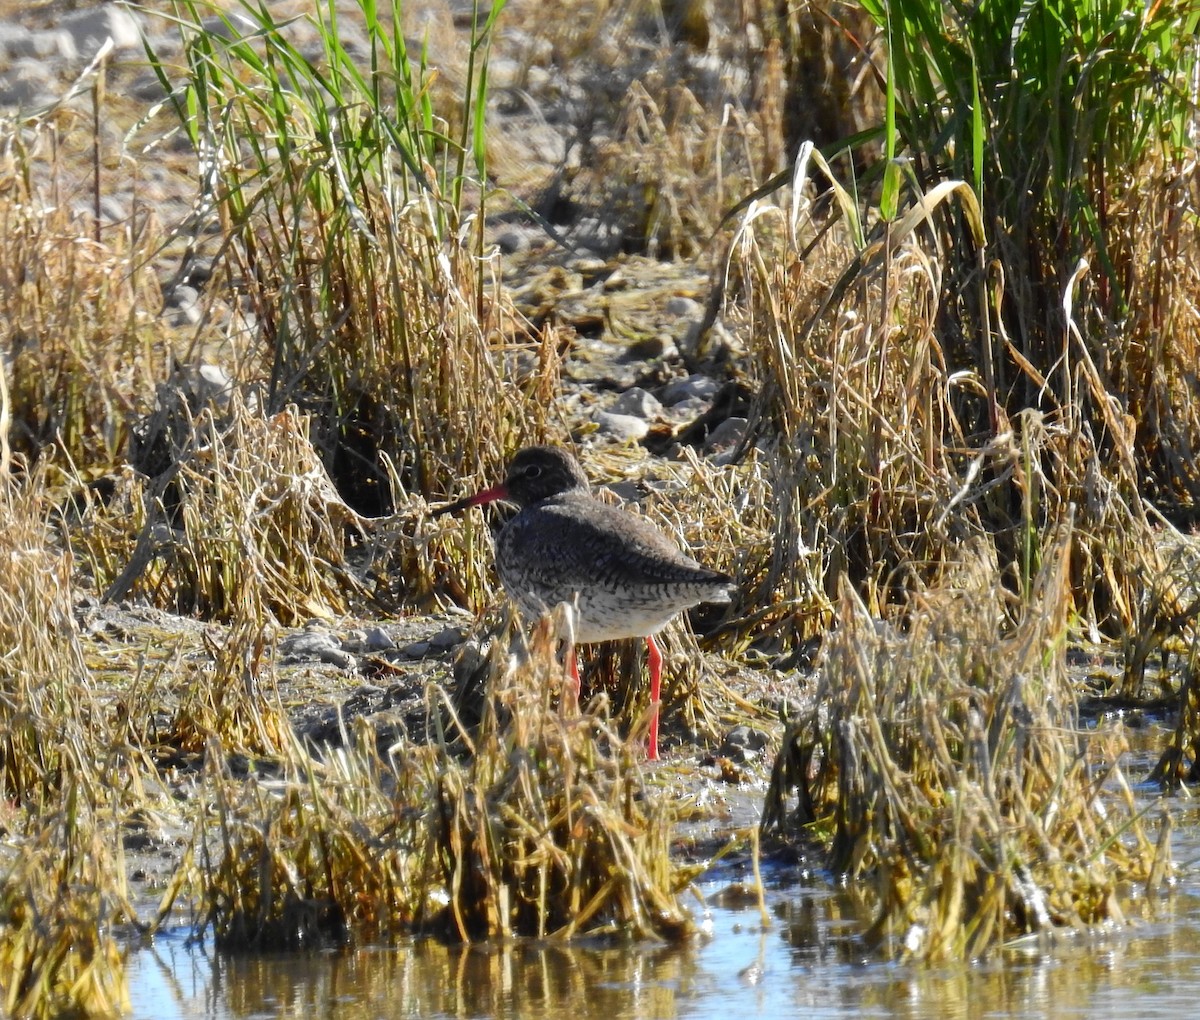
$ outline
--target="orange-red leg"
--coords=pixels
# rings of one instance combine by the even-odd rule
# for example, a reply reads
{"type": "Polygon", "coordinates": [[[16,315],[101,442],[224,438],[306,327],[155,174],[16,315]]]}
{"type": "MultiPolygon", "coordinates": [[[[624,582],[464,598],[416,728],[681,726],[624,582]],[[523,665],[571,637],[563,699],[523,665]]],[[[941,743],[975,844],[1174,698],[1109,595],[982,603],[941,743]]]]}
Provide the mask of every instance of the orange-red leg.
{"type": "Polygon", "coordinates": [[[574,685],[574,692],[577,702],[579,697],[581,689],[581,683],[578,668],[576,649],[572,648],[569,654],[568,666],[574,685]]]}
{"type": "Polygon", "coordinates": [[[646,639],[648,654],[648,664],[650,675],[650,703],[651,713],[649,727],[647,756],[650,761],[658,760],[658,730],[660,699],[662,656],[652,636],[648,635],[646,639]]]}

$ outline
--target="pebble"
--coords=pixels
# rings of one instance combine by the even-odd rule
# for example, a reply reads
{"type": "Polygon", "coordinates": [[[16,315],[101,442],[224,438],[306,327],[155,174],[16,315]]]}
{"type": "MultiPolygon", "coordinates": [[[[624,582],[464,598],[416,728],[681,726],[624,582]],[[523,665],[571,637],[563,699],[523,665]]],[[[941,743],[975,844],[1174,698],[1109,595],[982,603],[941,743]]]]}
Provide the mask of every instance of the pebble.
{"type": "Polygon", "coordinates": [[[629,358],[649,361],[658,358],[670,358],[678,355],[678,350],[672,338],[664,334],[656,334],[639,340],[630,345],[626,353],[629,358]]]}
{"type": "Polygon", "coordinates": [[[148,72],[136,77],[129,87],[129,93],[136,98],[148,103],[156,103],[166,98],[167,93],[161,81],[156,74],[148,72]]]}
{"type": "Polygon", "coordinates": [[[339,648],[327,648],[317,653],[317,660],[348,671],[354,668],[356,664],[355,658],[351,653],[339,648]]]}
{"type": "MultiPolygon", "coordinates": [[[[234,24],[222,17],[213,15],[202,19],[200,24],[205,34],[211,36],[231,41],[235,36],[242,36],[234,24]]],[[[250,28],[248,22],[246,28],[250,28]]]]}
{"type": "Polygon", "coordinates": [[[608,411],[615,414],[626,415],[648,420],[658,417],[663,409],[661,402],[652,394],[640,387],[633,387],[620,394],[610,405],[608,411]]]}
{"type": "Polygon", "coordinates": [[[746,760],[764,750],[768,746],[769,736],[763,731],[744,724],[736,726],[726,734],[718,753],[734,759],[746,760]]]}
{"type": "Polygon", "coordinates": [[[623,268],[616,268],[604,281],[601,288],[605,293],[617,292],[626,290],[630,287],[631,283],[629,276],[623,268]]]}
{"type": "Polygon", "coordinates": [[[303,658],[312,657],[325,661],[331,661],[326,657],[333,653],[352,658],[343,650],[340,640],[334,635],[324,630],[307,630],[285,638],[281,643],[281,650],[287,655],[303,658]]]}
{"type": "Polygon", "coordinates": [[[384,652],[394,650],[396,646],[394,640],[383,627],[374,627],[367,631],[363,636],[362,644],[365,651],[372,653],[384,652]]]}
{"type": "Polygon", "coordinates": [[[431,638],[428,643],[434,651],[444,652],[456,647],[465,640],[466,634],[461,628],[454,626],[446,626],[431,638]]]}
{"type": "Polygon", "coordinates": [[[529,239],[526,234],[514,229],[505,231],[496,237],[495,242],[500,251],[505,254],[513,254],[525,251],[530,247],[529,239]]]}
{"type": "Polygon", "coordinates": [[[427,655],[441,655],[447,652],[452,648],[457,648],[467,637],[466,631],[458,626],[446,626],[426,640],[410,642],[400,649],[400,654],[407,659],[425,659],[427,655]]]}
{"type": "Polygon", "coordinates": [[[519,87],[523,69],[522,62],[510,57],[494,56],[488,61],[488,87],[496,91],[519,87]]]}
{"type": "Polygon", "coordinates": [[[649,432],[649,424],[643,419],[632,415],[615,413],[601,410],[596,412],[593,416],[593,421],[597,425],[599,434],[608,438],[626,442],[637,442],[644,438],[649,432]]]}
{"type": "Polygon", "coordinates": [[[741,442],[745,434],[749,420],[743,417],[731,416],[718,424],[709,434],[704,443],[704,449],[708,452],[721,452],[730,450],[741,442]]]}
{"type": "MultiPolygon", "coordinates": [[[[196,365],[181,366],[178,377],[178,386],[188,396],[189,402],[197,406],[214,406],[222,410],[227,410],[234,388],[234,380],[221,366],[209,363],[200,363],[196,365]]],[[[320,631],[312,632],[336,642],[337,638],[320,631]]]]}
{"type": "Polygon", "coordinates": [[[677,296],[670,299],[663,310],[669,315],[685,319],[698,321],[703,318],[704,310],[700,303],[690,298],[677,296]]]}
{"type": "Polygon", "coordinates": [[[689,421],[700,416],[708,410],[711,405],[711,401],[695,397],[691,397],[670,406],[669,411],[672,419],[678,421],[689,421]]]}
{"type": "Polygon", "coordinates": [[[40,31],[33,31],[17,25],[4,25],[0,32],[0,52],[6,60],[14,60],[29,57],[45,60],[75,61],[78,55],[74,39],[70,33],[59,29],[40,31]]]}
{"type": "Polygon", "coordinates": [[[696,398],[704,400],[711,400],[720,388],[717,381],[707,376],[700,374],[692,374],[685,378],[672,380],[663,389],[662,400],[665,405],[672,406],[690,398],[696,398]]]}
{"type": "Polygon", "coordinates": [[[50,105],[56,98],[49,89],[45,70],[46,66],[39,60],[27,59],[14,64],[8,73],[0,76],[0,107],[8,107],[26,109],[50,105]],[[32,73],[27,72],[26,65],[33,65],[32,73]]]}
{"type": "Polygon", "coordinates": [[[111,38],[117,50],[129,50],[141,47],[142,32],[139,21],[126,7],[114,4],[82,11],[62,17],[58,27],[71,35],[80,57],[89,59],[96,54],[106,39],[111,38]]]}
{"type": "Polygon", "coordinates": [[[199,305],[199,293],[197,289],[185,284],[179,284],[164,298],[163,316],[174,329],[189,325],[196,325],[201,321],[202,311],[199,305]]]}

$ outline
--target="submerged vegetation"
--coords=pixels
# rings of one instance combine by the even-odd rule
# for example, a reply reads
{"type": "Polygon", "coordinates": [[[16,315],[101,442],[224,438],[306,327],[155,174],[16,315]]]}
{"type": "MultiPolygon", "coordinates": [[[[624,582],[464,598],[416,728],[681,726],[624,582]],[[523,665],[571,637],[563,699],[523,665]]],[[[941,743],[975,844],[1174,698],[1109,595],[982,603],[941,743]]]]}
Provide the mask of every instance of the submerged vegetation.
{"type": "MultiPolygon", "coordinates": [[[[120,934],[154,930],[182,907],[226,949],[297,947],[423,931],[452,939],[599,934],[678,940],[695,928],[682,896],[695,872],[670,853],[682,806],[626,736],[645,720],[627,649],[586,657],[583,701],[561,685],[568,628],[556,613],[526,633],[502,605],[479,520],[433,523],[427,504],[486,479],[522,444],[590,435],[597,343],[651,389],[688,370],[715,380],[716,399],[690,422],[656,423],[640,447],[592,451],[609,476],[652,481],[647,510],[739,582],[732,608],[667,632],[667,728],[704,745],[729,718],[780,724],[762,830],[854,880],[868,918],[860,936],[884,953],[928,960],[982,956],[1023,933],[1121,920],[1123,889],[1162,890],[1171,878],[1167,821],[1129,792],[1119,724],[1081,725],[1078,706],[1158,704],[1174,712],[1154,777],[1167,789],[1196,780],[1200,727],[1195,540],[1198,359],[1195,4],[799,4],[758,16],[749,3],[570,3],[562,19],[538,18],[539,2],[494,2],[461,27],[416,18],[437,5],[357,2],[290,19],[252,2],[146,8],[146,62],[162,101],[146,111],[105,90],[105,63],[89,66],[73,90],[90,102],[0,119],[0,720],[0,992],[7,1015],[119,1015],[125,999],[120,934]],[[419,709],[384,723],[353,713],[340,688],[320,739],[294,722],[310,692],[280,689],[285,641],[306,624],[425,612],[455,604],[479,616],[453,667],[419,675],[419,709]],[[711,278],[707,315],[671,344],[620,298],[653,263],[627,253],[688,260],[711,278]],[[166,226],[149,210],[115,224],[96,217],[103,191],[176,159],[196,190],[187,220],[166,226]],[[505,97],[570,114],[577,155],[549,165],[490,124],[505,97]],[[125,850],[148,832],[173,845],[175,863],[149,910],[129,890],[125,850]],[[531,222],[547,246],[499,254],[496,223],[531,222]],[[151,635],[130,625],[134,613],[185,616],[195,628],[151,635]],[[1110,678],[1067,668],[1079,648],[1121,662],[1110,678]],[[804,84],[816,112],[802,124],[789,107],[804,84]],[[170,317],[186,290],[199,291],[195,316],[170,317]],[[115,152],[108,117],[126,130],[115,152]]],[[[395,660],[365,652],[348,660],[365,689],[382,690],[402,671],[395,660]]]]}

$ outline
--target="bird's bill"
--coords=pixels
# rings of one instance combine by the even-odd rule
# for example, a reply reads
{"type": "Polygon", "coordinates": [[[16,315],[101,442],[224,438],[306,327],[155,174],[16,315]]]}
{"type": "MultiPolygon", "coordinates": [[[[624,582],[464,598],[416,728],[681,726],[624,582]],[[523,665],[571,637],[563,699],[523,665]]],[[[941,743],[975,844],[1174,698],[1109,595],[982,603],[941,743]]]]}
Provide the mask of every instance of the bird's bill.
{"type": "Polygon", "coordinates": [[[482,505],[495,501],[508,498],[508,490],[506,485],[500,484],[481,491],[473,495],[442,507],[432,512],[432,516],[438,516],[449,513],[454,513],[473,506],[482,505]]]}

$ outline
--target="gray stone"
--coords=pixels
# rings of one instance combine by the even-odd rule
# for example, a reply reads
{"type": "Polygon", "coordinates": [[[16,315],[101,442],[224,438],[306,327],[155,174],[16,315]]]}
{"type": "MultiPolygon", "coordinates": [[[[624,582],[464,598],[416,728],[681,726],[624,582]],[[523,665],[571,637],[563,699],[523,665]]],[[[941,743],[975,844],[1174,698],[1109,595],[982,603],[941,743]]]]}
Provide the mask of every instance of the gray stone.
{"type": "Polygon", "coordinates": [[[616,292],[627,290],[631,284],[630,278],[623,268],[617,268],[603,281],[602,290],[605,292],[616,292]]]}
{"type": "Polygon", "coordinates": [[[0,22],[0,59],[6,63],[18,55],[32,55],[34,32],[24,26],[10,22],[0,22]]]}
{"type": "Polygon", "coordinates": [[[342,633],[340,637],[340,645],[343,650],[357,654],[361,654],[364,650],[366,638],[365,630],[357,629],[352,629],[342,633]]]}
{"type": "Polygon", "coordinates": [[[465,639],[465,634],[461,628],[453,626],[446,626],[429,640],[429,644],[435,651],[444,652],[456,647],[465,639]]]}
{"type": "Polygon", "coordinates": [[[645,437],[649,431],[649,425],[645,420],[630,415],[613,413],[606,411],[597,411],[593,416],[593,420],[598,427],[598,433],[606,437],[626,442],[636,442],[645,437]]]}
{"type": "Polygon", "coordinates": [[[745,434],[748,423],[747,419],[743,417],[731,416],[718,424],[709,434],[704,443],[705,451],[712,452],[729,450],[741,442],[745,434]]]}
{"type": "Polygon", "coordinates": [[[670,418],[677,421],[690,421],[704,413],[711,405],[711,401],[695,397],[690,397],[672,405],[668,409],[670,418]]]}
{"type": "Polygon", "coordinates": [[[767,747],[769,740],[768,736],[764,731],[745,725],[737,725],[727,733],[719,750],[720,754],[736,760],[744,760],[757,754],[767,747]]]}
{"type": "Polygon", "coordinates": [[[176,286],[164,299],[163,316],[173,328],[179,328],[200,323],[202,316],[202,310],[199,304],[199,294],[196,288],[183,284],[176,286]]]}
{"type": "MultiPolygon", "coordinates": [[[[236,14],[231,16],[229,20],[215,15],[202,19],[201,26],[206,35],[231,41],[236,38],[242,38],[244,34],[238,24],[239,19],[236,14]]],[[[253,31],[248,21],[244,23],[247,32],[253,31]]]]}
{"type": "Polygon", "coordinates": [[[0,107],[5,107],[25,109],[46,104],[39,100],[49,98],[44,87],[40,83],[14,75],[0,75],[0,107]]]}
{"type": "Polygon", "coordinates": [[[170,327],[176,329],[198,325],[202,318],[202,313],[199,307],[195,304],[177,308],[164,309],[163,317],[170,327]]]}
{"type": "Polygon", "coordinates": [[[290,636],[281,641],[281,650],[288,656],[300,659],[312,659],[344,669],[352,669],[356,661],[353,655],[344,649],[340,640],[334,634],[318,629],[308,629],[300,633],[290,636]]]}
{"type": "Polygon", "coordinates": [[[366,632],[363,638],[363,647],[365,651],[376,653],[394,650],[396,646],[394,641],[383,627],[374,627],[366,632]]]}
{"type": "Polygon", "coordinates": [[[316,656],[319,661],[332,665],[344,670],[349,670],[354,668],[356,664],[355,656],[339,648],[327,648],[319,651],[316,656]]]}
{"type": "Polygon", "coordinates": [[[0,51],[7,59],[12,60],[28,57],[46,60],[74,61],[77,57],[77,50],[74,39],[69,32],[58,29],[42,31],[32,31],[21,26],[7,24],[0,28],[0,51]]]}
{"type": "Polygon", "coordinates": [[[116,50],[128,50],[140,48],[142,35],[139,21],[126,7],[115,4],[106,5],[81,11],[66,16],[59,22],[59,27],[70,34],[80,56],[89,59],[96,54],[107,38],[111,38],[116,50]]]}
{"type": "Polygon", "coordinates": [[[628,358],[643,360],[652,360],[658,358],[668,358],[676,356],[678,352],[677,347],[671,337],[665,334],[655,334],[638,340],[627,349],[628,358]]]}
{"type": "Polygon", "coordinates": [[[60,87],[53,65],[49,61],[34,57],[26,57],[14,61],[7,73],[12,79],[31,83],[45,90],[57,100],[60,87]]]}
{"type": "Polygon", "coordinates": [[[285,654],[302,658],[309,657],[318,657],[331,650],[342,652],[341,641],[334,635],[324,630],[314,629],[301,632],[285,638],[281,643],[281,649],[285,654]]]}
{"type": "Polygon", "coordinates": [[[658,399],[641,387],[633,387],[619,395],[612,403],[607,410],[613,413],[632,416],[648,420],[657,417],[662,411],[662,404],[658,399]]]}
{"type": "Polygon", "coordinates": [[[700,320],[704,314],[704,307],[692,299],[678,296],[670,299],[667,303],[664,310],[668,315],[691,320],[700,320]]]}
{"type": "Polygon", "coordinates": [[[189,387],[201,405],[212,403],[222,408],[226,408],[232,396],[233,390],[233,379],[221,366],[209,363],[200,363],[189,375],[189,387]]]}
{"type": "Polygon", "coordinates": [[[164,298],[164,306],[174,308],[184,307],[195,304],[199,298],[199,292],[195,287],[185,284],[181,284],[174,287],[164,298]]]}
{"type": "Polygon", "coordinates": [[[690,398],[698,398],[704,400],[712,400],[719,388],[717,381],[707,376],[694,374],[685,378],[673,380],[664,387],[662,397],[662,402],[668,406],[672,406],[690,398]]]}
{"type": "Polygon", "coordinates": [[[158,76],[150,71],[137,76],[129,87],[129,92],[133,97],[148,103],[160,102],[167,97],[167,92],[158,76]]]}
{"type": "Polygon", "coordinates": [[[523,63],[509,57],[492,56],[488,63],[488,84],[490,88],[497,90],[518,87],[523,70],[523,63]]]}
{"type": "Polygon", "coordinates": [[[530,246],[528,236],[517,230],[511,229],[503,232],[496,237],[495,242],[503,254],[513,254],[527,250],[530,246]]]}

